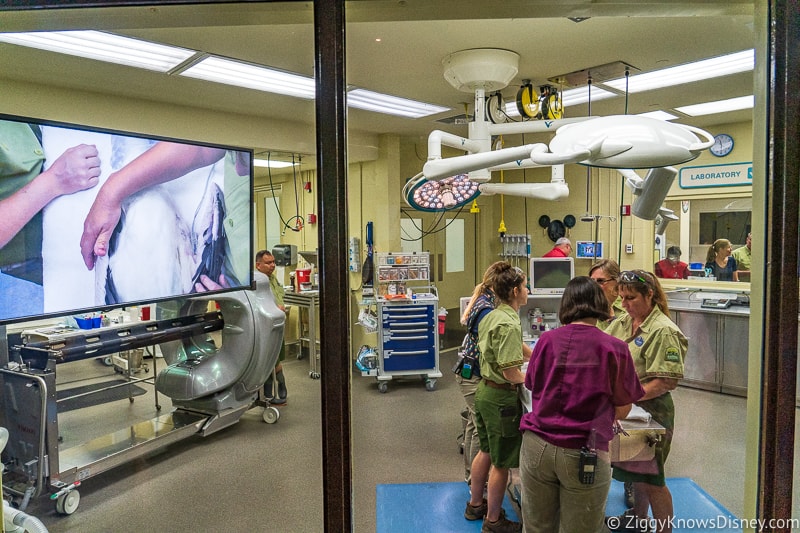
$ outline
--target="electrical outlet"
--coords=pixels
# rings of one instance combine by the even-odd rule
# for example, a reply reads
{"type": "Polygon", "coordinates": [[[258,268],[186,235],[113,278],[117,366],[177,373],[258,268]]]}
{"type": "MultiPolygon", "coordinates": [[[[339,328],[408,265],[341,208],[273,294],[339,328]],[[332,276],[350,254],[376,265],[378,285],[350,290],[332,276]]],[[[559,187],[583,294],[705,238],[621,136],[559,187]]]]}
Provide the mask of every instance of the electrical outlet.
{"type": "Polygon", "coordinates": [[[631,243],[629,243],[625,245],[625,252],[629,254],[633,253],[633,244],[631,243]]]}

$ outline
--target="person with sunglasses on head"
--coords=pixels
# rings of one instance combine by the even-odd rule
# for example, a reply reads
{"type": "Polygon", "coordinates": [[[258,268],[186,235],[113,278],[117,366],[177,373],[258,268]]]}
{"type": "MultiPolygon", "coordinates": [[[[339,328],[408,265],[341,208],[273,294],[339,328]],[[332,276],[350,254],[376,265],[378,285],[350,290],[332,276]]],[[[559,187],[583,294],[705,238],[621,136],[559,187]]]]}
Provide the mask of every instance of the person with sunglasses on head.
{"type": "Polygon", "coordinates": [[[588,532],[604,532],[604,512],[611,481],[611,470],[608,448],[613,435],[614,421],[627,416],[633,403],[643,396],[644,391],[638,380],[628,346],[621,340],[596,330],[596,323],[609,319],[610,305],[599,284],[588,276],[578,276],[567,283],[560,305],[559,319],[563,326],[543,333],[534,348],[525,379],[525,387],[531,391],[530,410],[522,416],[523,441],[520,456],[521,506],[525,531],[529,533],[588,532]],[[581,461],[594,458],[593,478],[582,476],[581,461]]]}
{"type": "Polygon", "coordinates": [[[602,330],[606,330],[613,320],[625,313],[619,297],[617,279],[620,272],[619,266],[614,260],[608,259],[602,259],[591,266],[588,276],[598,284],[599,284],[610,306],[610,317],[605,320],[597,320],[597,327],[602,330]]]}
{"type": "Polygon", "coordinates": [[[498,306],[482,320],[478,329],[481,381],[475,394],[475,421],[480,447],[473,461],[471,471],[470,497],[464,515],[467,520],[483,519],[481,533],[501,532],[506,533],[521,532],[521,524],[506,518],[502,506],[510,469],[519,467],[519,453],[522,437],[519,428],[522,412],[517,386],[525,380],[520,369],[524,361],[521,323],[519,315],[519,308],[527,302],[526,276],[522,270],[505,262],[496,265],[493,289],[498,306]],[[482,496],[487,479],[486,499],[482,496]]]}
{"type": "Polygon", "coordinates": [[[642,270],[622,271],[618,279],[618,291],[627,314],[612,322],[606,332],[628,343],[639,379],[645,392],[644,397],[635,403],[651,415],[653,420],[665,428],[665,433],[655,447],[655,456],[652,462],[642,461],[628,463],[623,467],[614,465],[613,477],[619,481],[633,481],[635,506],[622,516],[607,518],[607,524],[612,531],[641,531],[634,526],[647,520],[649,508],[660,529],[658,533],[671,531],[670,519],[673,515],[672,497],[666,482],[664,465],[669,453],[674,429],[675,410],[670,391],[675,389],[684,372],[684,363],[688,346],[687,338],[670,319],[666,296],[657,278],[651,273],[642,270]]]}

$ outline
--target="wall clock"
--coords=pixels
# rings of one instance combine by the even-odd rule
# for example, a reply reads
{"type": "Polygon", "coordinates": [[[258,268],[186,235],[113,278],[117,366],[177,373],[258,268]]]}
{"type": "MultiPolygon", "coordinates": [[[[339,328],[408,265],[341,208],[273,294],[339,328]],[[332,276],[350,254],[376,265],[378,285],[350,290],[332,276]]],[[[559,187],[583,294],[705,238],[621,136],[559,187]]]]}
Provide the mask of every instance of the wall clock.
{"type": "Polygon", "coordinates": [[[714,156],[723,157],[729,154],[732,150],[734,146],[734,140],[729,134],[719,134],[714,136],[715,143],[708,149],[714,156]]]}

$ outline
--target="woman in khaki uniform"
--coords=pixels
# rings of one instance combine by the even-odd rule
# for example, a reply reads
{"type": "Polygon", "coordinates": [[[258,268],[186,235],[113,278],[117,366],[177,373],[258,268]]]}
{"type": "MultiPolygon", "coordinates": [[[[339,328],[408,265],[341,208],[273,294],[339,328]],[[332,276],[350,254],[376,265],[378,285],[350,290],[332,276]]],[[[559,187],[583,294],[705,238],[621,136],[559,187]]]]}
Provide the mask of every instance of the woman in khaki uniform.
{"type": "Polygon", "coordinates": [[[648,508],[652,510],[652,515],[659,527],[658,531],[671,531],[668,520],[673,514],[672,497],[665,480],[664,464],[669,453],[674,427],[674,406],[670,391],[675,389],[684,372],[684,362],[688,345],[686,337],[670,319],[666,296],[654,274],[640,270],[622,272],[618,279],[618,291],[627,314],[613,321],[606,331],[611,335],[621,339],[629,345],[638,377],[645,391],[645,396],[636,403],[652,415],[653,420],[665,427],[666,433],[656,446],[654,463],[646,462],[638,472],[614,466],[613,478],[619,481],[631,481],[634,485],[635,506],[621,517],[610,517],[606,523],[612,531],[638,531],[628,526],[643,523],[648,517],[648,508]]]}

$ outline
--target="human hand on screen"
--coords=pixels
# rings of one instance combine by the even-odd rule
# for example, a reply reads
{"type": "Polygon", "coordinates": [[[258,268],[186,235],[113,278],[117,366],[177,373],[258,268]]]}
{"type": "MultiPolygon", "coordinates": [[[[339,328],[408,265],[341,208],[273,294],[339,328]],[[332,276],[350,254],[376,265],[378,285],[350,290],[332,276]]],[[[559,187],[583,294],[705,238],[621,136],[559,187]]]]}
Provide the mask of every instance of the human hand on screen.
{"type": "Polygon", "coordinates": [[[0,248],[4,247],[36,214],[57,197],[93,187],[98,183],[100,172],[100,162],[97,149],[94,145],[81,144],[70,148],[57,158],[51,166],[17,191],[0,201],[0,213],[4,214],[0,222],[0,248]]]}
{"type": "Polygon", "coordinates": [[[50,167],[41,176],[48,176],[52,179],[53,191],[55,195],[64,195],[87,189],[97,185],[101,171],[99,153],[95,145],[81,144],[67,149],[62,155],[58,157],[50,167]]]}
{"type": "Polygon", "coordinates": [[[229,288],[230,286],[224,275],[221,274],[219,278],[218,282],[213,281],[212,279],[205,275],[201,275],[198,283],[195,283],[195,291],[199,293],[204,292],[215,290],[219,290],[229,288]]]}
{"type": "Polygon", "coordinates": [[[106,198],[102,189],[92,205],[84,223],[84,230],[80,240],[81,254],[85,264],[89,270],[93,268],[97,257],[105,256],[108,252],[108,243],[121,215],[121,206],[119,202],[106,198]]]}

